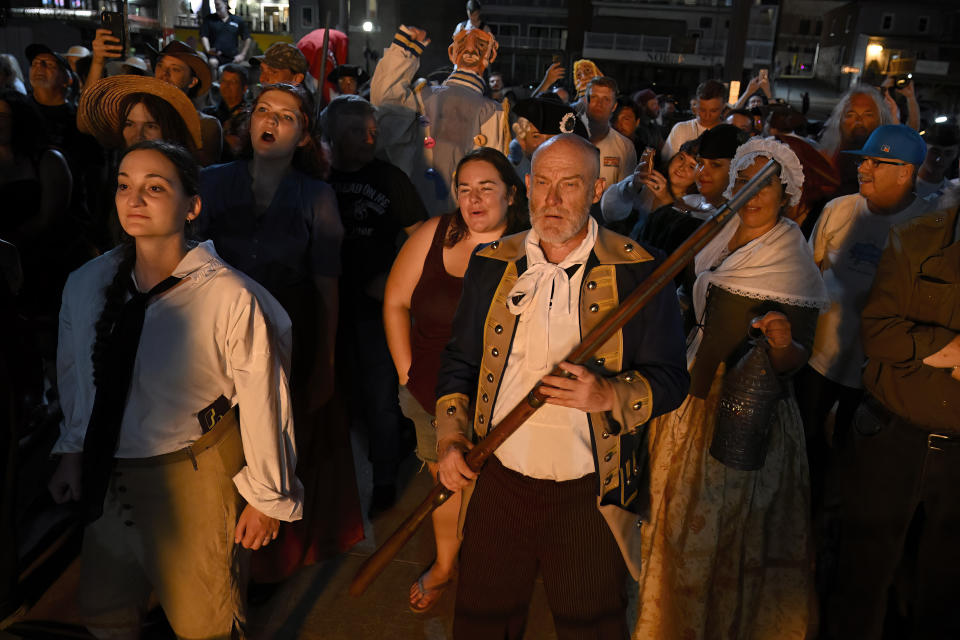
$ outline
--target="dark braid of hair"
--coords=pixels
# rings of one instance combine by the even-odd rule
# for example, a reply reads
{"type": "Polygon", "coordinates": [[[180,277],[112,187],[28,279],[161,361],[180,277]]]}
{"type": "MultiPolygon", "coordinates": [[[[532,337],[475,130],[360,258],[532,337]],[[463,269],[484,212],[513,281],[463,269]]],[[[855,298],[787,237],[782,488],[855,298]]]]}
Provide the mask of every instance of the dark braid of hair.
{"type": "Polygon", "coordinates": [[[95,325],[95,339],[92,352],[94,382],[95,386],[99,387],[105,376],[107,358],[111,348],[111,338],[114,327],[119,317],[126,300],[127,289],[136,258],[135,245],[131,242],[127,242],[122,247],[122,258],[112,280],[105,290],[104,295],[105,300],[103,309],[95,325]]]}

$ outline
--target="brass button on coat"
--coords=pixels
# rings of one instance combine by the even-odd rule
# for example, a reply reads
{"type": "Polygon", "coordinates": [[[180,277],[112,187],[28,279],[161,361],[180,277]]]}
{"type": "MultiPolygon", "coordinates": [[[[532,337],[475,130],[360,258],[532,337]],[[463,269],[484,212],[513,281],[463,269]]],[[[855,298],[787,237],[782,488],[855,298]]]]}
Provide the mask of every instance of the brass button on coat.
{"type": "Polygon", "coordinates": [[[635,410],[640,410],[642,406],[642,401],[638,401],[632,405],[632,408],[635,410]]]}
{"type": "Polygon", "coordinates": [[[587,284],[587,289],[592,290],[596,289],[597,285],[598,284],[594,281],[589,281],[587,284]]]}
{"type": "Polygon", "coordinates": [[[494,357],[498,357],[500,352],[499,352],[498,348],[494,347],[491,350],[491,355],[494,357]]]}
{"type": "Polygon", "coordinates": [[[457,409],[453,406],[449,406],[446,410],[446,414],[450,416],[456,415],[455,414],[457,409]]]}
{"type": "Polygon", "coordinates": [[[492,383],[494,381],[494,377],[492,373],[487,375],[487,381],[492,383]]]}
{"type": "Polygon", "coordinates": [[[494,331],[497,334],[502,334],[503,330],[503,329],[502,325],[499,325],[499,324],[495,326],[494,331]]]}
{"type": "Polygon", "coordinates": [[[596,303],[594,303],[590,305],[589,310],[590,312],[595,313],[599,311],[599,305],[596,303]]]}

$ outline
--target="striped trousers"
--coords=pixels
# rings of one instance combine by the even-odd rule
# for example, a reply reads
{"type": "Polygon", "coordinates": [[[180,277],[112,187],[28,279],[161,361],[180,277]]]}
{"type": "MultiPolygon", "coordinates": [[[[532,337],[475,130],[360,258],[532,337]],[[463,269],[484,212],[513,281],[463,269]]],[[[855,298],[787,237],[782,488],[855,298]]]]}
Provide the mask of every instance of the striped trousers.
{"type": "Polygon", "coordinates": [[[597,474],[563,482],[530,478],[505,467],[492,455],[479,477],[466,514],[454,622],[454,640],[477,640],[522,639],[536,575],[540,573],[559,640],[622,640],[629,637],[626,621],[626,586],[627,570],[618,545],[596,506],[597,474]]]}

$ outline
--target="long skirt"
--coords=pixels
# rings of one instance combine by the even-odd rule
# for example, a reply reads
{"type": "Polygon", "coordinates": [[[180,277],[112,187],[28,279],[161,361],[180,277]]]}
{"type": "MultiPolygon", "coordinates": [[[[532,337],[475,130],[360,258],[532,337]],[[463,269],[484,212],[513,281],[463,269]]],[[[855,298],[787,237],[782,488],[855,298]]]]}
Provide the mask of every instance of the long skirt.
{"type": "Polygon", "coordinates": [[[321,562],[349,549],[364,538],[363,523],[350,438],[348,406],[337,375],[328,383],[334,386],[327,402],[317,410],[309,410],[311,394],[323,392],[309,387],[309,375],[318,341],[317,325],[312,287],[275,293],[293,321],[293,359],[291,381],[291,394],[297,455],[296,474],[304,486],[303,519],[290,523],[282,523],[277,541],[253,553],[251,563],[251,580],[262,583],[283,581],[299,568],[321,562]]]}
{"type": "Polygon", "coordinates": [[[742,471],[726,467],[708,453],[715,425],[723,373],[722,365],[706,399],[688,396],[679,409],[650,422],[651,471],[651,522],[642,528],[643,563],[639,587],[640,609],[633,639],[800,639],[814,635],[816,614],[813,587],[813,559],[809,505],[809,483],[802,424],[793,395],[778,402],[771,427],[765,463],[759,471],[742,471]]]}

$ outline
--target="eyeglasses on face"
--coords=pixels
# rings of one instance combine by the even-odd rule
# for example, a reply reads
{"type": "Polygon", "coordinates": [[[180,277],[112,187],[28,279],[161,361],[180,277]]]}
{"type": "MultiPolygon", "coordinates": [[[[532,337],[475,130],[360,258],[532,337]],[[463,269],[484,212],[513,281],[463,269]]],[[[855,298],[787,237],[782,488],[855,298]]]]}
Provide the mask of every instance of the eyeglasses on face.
{"type": "Polygon", "coordinates": [[[857,160],[856,163],[858,167],[866,165],[868,167],[874,167],[881,165],[904,166],[909,163],[878,159],[870,157],[864,157],[857,160]]]}

